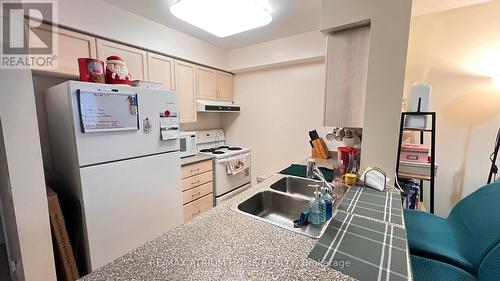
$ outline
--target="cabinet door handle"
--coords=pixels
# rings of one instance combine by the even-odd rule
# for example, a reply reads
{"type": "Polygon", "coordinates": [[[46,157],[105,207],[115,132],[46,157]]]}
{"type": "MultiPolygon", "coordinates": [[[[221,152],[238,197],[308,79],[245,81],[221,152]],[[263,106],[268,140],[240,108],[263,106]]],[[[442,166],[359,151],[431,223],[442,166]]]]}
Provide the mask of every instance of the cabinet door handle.
{"type": "Polygon", "coordinates": [[[193,181],[192,180],[191,185],[195,185],[200,183],[202,181],[198,180],[197,181],[193,181]]]}
{"type": "Polygon", "coordinates": [[[194,194],[192,194],[192,197],[195,197],[200,195],[201,193],[202,192],[198,192],[194,194]]]}
{"type": "Polygon", "coordinates": [[[200,168],[194,168],[196,169],[191,169],[191,173],[195,172],[200,170],[200,168]]]}
{"type": "Polygon", "coordinates": [[[201,210],[196,211],[198,212],[192,213],[192,215],[193,217],[199,215],[201,212],[201,210]]]}

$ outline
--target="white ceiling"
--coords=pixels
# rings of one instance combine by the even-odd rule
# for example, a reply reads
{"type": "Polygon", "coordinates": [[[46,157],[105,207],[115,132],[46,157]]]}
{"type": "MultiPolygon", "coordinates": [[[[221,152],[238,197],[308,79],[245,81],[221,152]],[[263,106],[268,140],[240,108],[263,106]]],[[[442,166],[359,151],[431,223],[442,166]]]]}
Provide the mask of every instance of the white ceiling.
{"type": "Polygon", "coordinates": [[[315,30],[319,30],[320,10],[320,6],[321,0],[267,0],[273,20],[269,25],[223,38],[219,38],[201,29],[180,20],[171,14],[169,10],[170,5],[178,0],[104,0],[124,9],[154,21],[225,49],[234,49],[276,39],[315,30]]]}
{"type": "MultiPolygon", "coordinates": [[[[201,29],[180,20],[171,14],[169,10],[170,5],[178,0],[146,0],[142,1],[132,0],[104,0],[138,15],[195,37],[219,47],[229,50],[306,32],[311,31],[318,30],[320,25],[320,18],[321,0],[259,0],[259,2],[268,2],[273,19],[269,25],[223,38],[219,38],[201,29]]],[[[487,2],[492,0],[414,0],[412,15],[416,16],[487,2]]]]}
{"type": "Polygon", "coordinates": [[[413,2],[412,17],[433,13],[453,9],[467,6],[472,5],[483,3],[491,1],[492,0],[414,0],[413,2]]]}

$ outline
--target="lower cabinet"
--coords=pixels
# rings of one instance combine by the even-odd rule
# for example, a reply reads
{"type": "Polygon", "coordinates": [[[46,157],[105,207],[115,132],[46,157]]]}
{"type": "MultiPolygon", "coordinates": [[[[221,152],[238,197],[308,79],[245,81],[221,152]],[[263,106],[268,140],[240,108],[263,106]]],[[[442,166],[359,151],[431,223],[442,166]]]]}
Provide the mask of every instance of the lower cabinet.
{"type": "Polygon", "coordinates": [[[207,160],[196,163],[182,166],[182,187],[183,209],[184,222],[186,222],[208,210],[213,208],[213,181],[212,160],[207,160]]]}

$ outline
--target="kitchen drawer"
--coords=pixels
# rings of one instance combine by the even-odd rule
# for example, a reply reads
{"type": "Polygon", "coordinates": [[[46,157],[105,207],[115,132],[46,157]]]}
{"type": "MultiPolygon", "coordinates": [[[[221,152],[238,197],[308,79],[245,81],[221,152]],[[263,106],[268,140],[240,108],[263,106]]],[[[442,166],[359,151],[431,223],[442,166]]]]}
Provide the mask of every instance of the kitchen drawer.
{"type": "Polygon", "coordinates": [[[213,176],[212,171],[209,171],[195,176],[189,177],[185,179],[182,180],[182,191],[185,191],[198,186],[206,183],[212,181],[213,176]]]}
{"type": "Polygon", "coordinates": [[[213,192],[213,182],[211,181],[200,186],[187,190],[182,193],[183,199],[183,204],[185,204],[200,198],[208,194],[213,192]]]}
{"type": "Polygon", "coordinates": [[[211,193],[199,199],[187,204],[183,206],[184,219],[184,223],[199,215],[202,213],[207,211],[213,207],[213,193],[211,193]]]}
{"type": "Polygon", "coordinates": [[[204,161],[188,165],[182,167],[182,177],[183,179],[196,175],[207,172],[212,170],[212,160],[208,160],[204,161]]]}

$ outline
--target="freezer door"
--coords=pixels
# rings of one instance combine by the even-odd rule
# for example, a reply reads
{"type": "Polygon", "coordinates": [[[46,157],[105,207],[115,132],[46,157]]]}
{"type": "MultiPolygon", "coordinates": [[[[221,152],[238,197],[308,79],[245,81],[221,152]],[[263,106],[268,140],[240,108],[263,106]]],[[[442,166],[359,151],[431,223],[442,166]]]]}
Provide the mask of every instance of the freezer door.
{"type": "MultiPolygon", "coordinates": [[[[177,110],[177,98],[175,92],[129,87],[77,82],[71,81],[69,85],[69,91],[72,111],[74,120],[74,127],[79,165],[80,167],[113,161],[126,159],[163,152],[179,150],[178,130],[179,124],[177,110]],[[137,95],[138,129],[130,129],[88,130],[85,134],[82,129],[81,107],[83,102],[79,95],[90,92],[105,93],[123,94],[125,102],[130,95],[137,95]]],[[[124,114],[129,110],[127,102],[113,103],[109,101],[105,105],[109,107],[115,104],[120,107],[120,112],[124,114]]],[[[104,104],[96,104],[94,109],[102,111],[98,114],[109,114],[104,108],[98,108],[104,104]]],[[[94,110],[87,99],[86,110],[94,110]]],[[[128,121],[129,128],[132,122],[128,121]]]]}
{"type": "Polygon", "coordinates": [[[135,249],[143,244],[152,240],[182,223],[181,178],[179,152],[168,153],[88,167],[80,168],[82,189],[84,220],[84,236],[88,252],[86,253],[87,263],[92,271],[135,249]]]}

